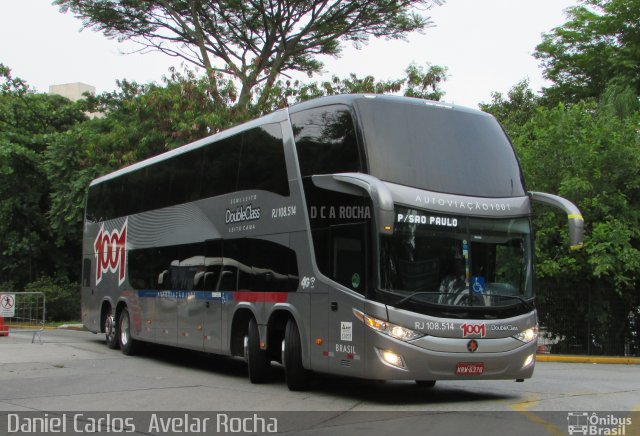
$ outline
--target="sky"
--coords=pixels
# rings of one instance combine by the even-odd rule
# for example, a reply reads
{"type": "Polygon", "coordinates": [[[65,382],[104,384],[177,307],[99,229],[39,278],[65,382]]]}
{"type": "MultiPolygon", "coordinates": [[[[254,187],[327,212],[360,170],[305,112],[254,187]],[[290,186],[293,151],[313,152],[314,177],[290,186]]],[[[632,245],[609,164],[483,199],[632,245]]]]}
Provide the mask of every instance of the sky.
{"type": "MultiPolygon", "coordinates": [[[[359,76],[372,75],[377,80],[402,78],[405,69],[412,63],[425,66],[429,64],[447,67],[449,76],[442,87],[445,92],[444,101],[470,107],[490,102],[493,91],[505,94],[520,80],[528,79],[532,88],[537,91],[550,84],[543,77],[538,61],[532,56],[536,46],[542,41],[542,34],[566,22],[565,8],[578,4],[576,0],[446,0],[445,4],[427,11],[435,26],[409,36],[407,41],[372,40],[359,51],[347,45],[338,59],[323,56],[324,74],[304,81],[326,80],[333,75],[344,77],[353,72],[359,76]]],[[[11,68],[13,75],[26,80],[37,92],[47,92],[50,85],[80,82],[94,86],[99,94],[117,89],[116,79],[128,79],[139,83],[160,82],[172,65],[181,69],[181,61],[156,52],[144,54],[134,53],[136,46],[131,43],[120,43],[90,29],[82,30],[82,22],[70,13],[63,14],[48,0],[0,0],[0,62],[11,68]]]]}

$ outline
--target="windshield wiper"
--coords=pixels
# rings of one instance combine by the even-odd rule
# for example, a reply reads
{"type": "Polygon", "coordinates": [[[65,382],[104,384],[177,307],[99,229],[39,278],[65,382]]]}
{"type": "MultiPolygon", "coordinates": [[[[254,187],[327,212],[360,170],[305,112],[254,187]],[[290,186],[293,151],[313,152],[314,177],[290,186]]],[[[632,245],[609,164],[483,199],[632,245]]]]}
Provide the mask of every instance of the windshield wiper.
{"type": "Polygon", "coordinates": [[[449,295],[449,293],[445,292],[438,292],[420,291],[416,291],[418,292],[414,292],[398,301],[395,305],[398,306],[412,299],[416,296],[421,295],[449,295]]]}
{"type": "MultiPolygon", "coordinates": [[[[394,305],[399,306],[408,301],[419,295],[452,295],[451,293],[445,292],[434,292],[422,291],[418,291],[412,293],[396,302],[394,305]]],[[[499,294],[486,294],[489,298],[496,297],[503,299],[515,299],[521,302],[527,309],[532,310],[534,309],[534,306],[529,302],[523,298],[518,296],[499,294]]]]}
{"type": "Polygon", "coordinates": [[[486,294],[487,296],[492,297],[497,297],[505,299],[516,299],[520,301],[524,306],[533,311],[534,307],[529,301],[528,301],[521,297],[512,295],[498,294],[486,294]]]}

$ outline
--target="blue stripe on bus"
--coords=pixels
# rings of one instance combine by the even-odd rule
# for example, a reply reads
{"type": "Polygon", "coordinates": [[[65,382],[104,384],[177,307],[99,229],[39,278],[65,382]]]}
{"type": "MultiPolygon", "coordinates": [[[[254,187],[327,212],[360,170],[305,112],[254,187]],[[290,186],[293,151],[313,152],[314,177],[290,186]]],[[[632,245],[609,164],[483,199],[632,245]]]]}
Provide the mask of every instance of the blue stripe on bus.
{"type": "Polygon", "coordinates": [[[136,292],[140,298],[157,298],[155,297],[166,298],[183,299],[190,298],[198,300],[218,300],[229,301],[234,300],[234,292],[193,291],[161,290],[140,290],[136,292]]]}

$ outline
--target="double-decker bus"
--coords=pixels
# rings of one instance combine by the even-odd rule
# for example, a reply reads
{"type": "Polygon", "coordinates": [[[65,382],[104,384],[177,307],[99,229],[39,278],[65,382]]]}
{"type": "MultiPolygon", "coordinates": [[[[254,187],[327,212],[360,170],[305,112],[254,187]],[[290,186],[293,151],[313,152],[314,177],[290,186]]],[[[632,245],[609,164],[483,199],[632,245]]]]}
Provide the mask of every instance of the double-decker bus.
{"type": "Polygon", "coordinates": [[[107,346],[133,355],[142,341],[246,358],[251,383],[269,381],[272,362],[282,363],[289,389],[306,389],[311,372],[384,380],[414,380],[425,387],[446,379],[527,379],[534,371],[537,331],[534,286],[532,202],[542,201],[567,212],[571,247],[581,246],[583,220],[576,206],[555,195],[527,192],[514,149],[498,122],[490,114],[425,100],[379,95],[346,95],[321,98],[298,104],[98,178],[90,184],[85,215],[83,252],[82,321],[91,332],[105,334],[107,346]]]}

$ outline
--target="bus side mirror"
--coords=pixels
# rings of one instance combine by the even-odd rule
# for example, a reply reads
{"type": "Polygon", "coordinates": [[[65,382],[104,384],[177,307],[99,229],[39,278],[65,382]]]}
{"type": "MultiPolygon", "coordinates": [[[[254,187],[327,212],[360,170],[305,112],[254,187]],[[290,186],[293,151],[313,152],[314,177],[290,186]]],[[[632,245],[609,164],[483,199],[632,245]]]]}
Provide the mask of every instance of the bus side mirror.
{"type": "Polygon", "coordinates": [[[532,200],[552,206],[562,210],[567,213],[569,228],[570,248],[573,250],[577,250],[583,247],[584,225],[584,220],[580,211],[573,203],[566,199],[552,194],[537,192],[530,192],[532,200]]]}

